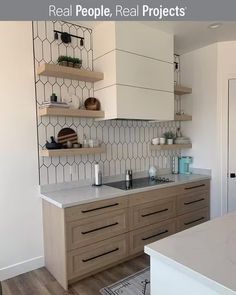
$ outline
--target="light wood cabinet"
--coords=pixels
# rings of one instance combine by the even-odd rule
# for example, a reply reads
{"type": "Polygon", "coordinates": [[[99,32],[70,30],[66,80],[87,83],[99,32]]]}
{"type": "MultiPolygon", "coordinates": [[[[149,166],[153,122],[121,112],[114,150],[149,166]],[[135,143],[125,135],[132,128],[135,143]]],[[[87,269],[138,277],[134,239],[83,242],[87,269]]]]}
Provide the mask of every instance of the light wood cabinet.
{"type": "Polygon", "coordinates": [[[176,220],[174,219],[170,219],[170,220],[156,224],[149,225],[130,232],[130,253],[133,254],[140,253],[144,250],[144,246],[148,244],[175,233],[176,231],[176,220]]]}
{"type": "Polygon", "coordinates": [[[183,195],[177,197],[177,212],[178,214],[182,214],[186,213],[203,208],[209,206],[209,192],[210,191],[206,190],[196,194],[196,193],[189,194],[183,195]]]}
{"type": "Polygon", "coordinates": [[[209,220],[209,209],[207,206],[206,208],[196,211],[180,216],[177,221],[177,230],[180,231],[187,229],[191,227],[202,223],[209,220]]]}
{"type": "Polygon", "coordinates": [[[105,216],[101,215],[86,219],[79,220],[67,223],[67,247],[68,251],[77,248],[89,245],[98,241],[104,240],[113,236],[121,234],[127,231],[128,227],[128,209],[121,209],[114,212],[107,213],[105,216]]]}
{"type": "Polygon", "coordinates": [[[63,209],[57,207],[46,201],[43,201],[43,209],[45,252],[45,258],[46,266],[62,286],[67,290],[69,284],[90,275],[135,256],[143,253],[145,245],[158,240],[174,233],[188,228],[206,221],[209,219],[210,182],[207,180],[178,185],[174,185],[166,188],[150,190],[150,191],[94,202],[63,209]]]}
{"type": "Polygon", "coordinates": [[[169,199],[159,200],[157,201],[145,203],[131,208],[131,227],[135,228],[139,228],[143,226],[148,225],[162,221],[171,218],[175,217],[176,213],[175,204],[175,198],[171,198],[169,199]]]}
{"type": "Polygon", "coordinates": [[[72,251],[67,254],[68,262],[68,279],[70,280],[76,277],[80,277],[87,273],[91,273],[100,268],[115,262],[127,257],[128,253],[128,248],[127,235],[119,235],[119,236],[99,242],[89,246],[78,249],[72,251]]]}
{"type": "Polygon", "coordinates": [[[90,203],[76,206],[68,208],[65,209],[65,217],[66,221],[80,220],[80,219],[92,217],[97,215],[106,214],[115,210],[126,208],[128,207],[128,200],[125,196],[121,198],[116,198],[105,200],[90,203]]]}

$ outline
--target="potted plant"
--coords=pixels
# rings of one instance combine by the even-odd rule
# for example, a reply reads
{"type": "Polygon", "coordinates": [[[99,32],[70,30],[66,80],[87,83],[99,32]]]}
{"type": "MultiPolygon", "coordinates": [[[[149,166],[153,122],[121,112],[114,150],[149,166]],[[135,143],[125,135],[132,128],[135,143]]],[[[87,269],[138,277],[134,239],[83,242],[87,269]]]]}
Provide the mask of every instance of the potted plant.
{"type": "Polygon", "coordinates": [[[73,60],[74,64],[74,67],[77,68],[81,68],[82,64],[82,60],[78,58],[74,58],[73,60]]]}
{"type": "Polygon", "coordinates": [[[58,64],[64,66],[68,66],[68,57],[66,56],[59,56],[57,60],[58,64]]]}
{"type": "Polygon", "coordinates": [[[162,135],[166,138],[167,144],[171,145],[172,143],[173,145],[174,140],[176,136],[175,133],[171,132],[173,131],[169,131],[167,132],[166,132],[162,135]]]}
{"type": "Polygon", "coordinates": [[[70,67],[74,67],[74,58],[73,58],[69,56],[67,58],[68,66],[70,67]]]}

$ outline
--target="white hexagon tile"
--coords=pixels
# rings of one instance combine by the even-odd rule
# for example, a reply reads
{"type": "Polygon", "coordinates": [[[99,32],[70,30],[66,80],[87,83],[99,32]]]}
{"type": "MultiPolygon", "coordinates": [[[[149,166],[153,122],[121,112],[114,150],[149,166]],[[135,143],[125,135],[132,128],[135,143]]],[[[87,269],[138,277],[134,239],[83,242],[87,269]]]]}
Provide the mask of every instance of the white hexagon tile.
{"type": "MultiPolygon", "coordinates": [[[[102,166],[104,176],[112,176],[124,173],[126,169],[130,168],[137,172],[148,170],[150,165],[155,165],[160,168],[170,168],[171,156],[176,155],[180,155],[180,151],[149,151],[150,140],[154,137],[160,137],[165,131],[169,130],[176,131],[179,123],[175,122],[150,123],[143,121],[120,120],[114,121],[95,121],[91,119],[70,118],[60,117],[37,117],[39,151],[44,147],[46,139],[49,140],[51,136],[57,137],[58,132],[65,127],[69,127],[77,131],[79,139],[82,140],[84,135],[89,138],[96,138],[106,145],[106,153],[99,155],[88,155],[68,157],[45,158],[41,157],[39,161],[40,185],[83,180],[92,180],[93,176],[93,166],[96,161],[102,166]],[[71,166],[77,166],[72,176],[71,174],[71,166]]],[[[59,55],[70,55],[74,57],[82,58],[82,68],[89,70],[93,70],[92,30],[90,29],[66,22],[58,21],[49,22],[39,21],[33,21],[33,37],[35,68],[36,71],[39,64],[46,62],[49,63],[56,63],[59,55]],[[72,37],[72,43],[66,44],[62,43],[59,39],[54,41],[54,35],[53,30],[64,31],[79,36],[84,37],[84,46],[81,47],[78,39],[72,37]]],[[[50,96],[54,91],[60,100],[69,93],[78,95],[82,102],[88,97],[93,95],[93,83],[83,82],[68,79],[38,76],[36,72],[36,95],[37,106],[41,105],[44,101],[49,101],[50,96]]]]}

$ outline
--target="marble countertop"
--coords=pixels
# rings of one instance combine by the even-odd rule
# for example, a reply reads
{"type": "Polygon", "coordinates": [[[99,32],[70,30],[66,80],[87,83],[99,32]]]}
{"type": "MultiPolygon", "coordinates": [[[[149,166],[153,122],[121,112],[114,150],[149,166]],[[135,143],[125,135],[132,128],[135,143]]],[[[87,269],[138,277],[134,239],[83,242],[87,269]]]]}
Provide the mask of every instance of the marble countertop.
{"type": "Polygon", "coordinates": [[[141,192],[173,186],[191,182],[205,180],[211,178],[206,175],[195,174],[185,175],[174,175],[163,175],[170,178],[174,182],[137,189],[129,190],[123,190],[110,187],[105,185],[105,184],[100,187],[88,186],[76,187],[78,188],[64,189],[56,190],[51,192],[47,192],[41,193],[41,197],[45,200],[61,208],[65,208],[96,201],[127,195],[141,192]]]}
{"type": "Polygon", "coordinates": [[[151,259],[157,259],[157,261],[161,261],[174,268],[184,273],[221,294],[236,294],[236,213],[232,213],[220,218],[215,219],[189,229],[148,245],[145,248],[145,252],[151,256],[151,259]]]}

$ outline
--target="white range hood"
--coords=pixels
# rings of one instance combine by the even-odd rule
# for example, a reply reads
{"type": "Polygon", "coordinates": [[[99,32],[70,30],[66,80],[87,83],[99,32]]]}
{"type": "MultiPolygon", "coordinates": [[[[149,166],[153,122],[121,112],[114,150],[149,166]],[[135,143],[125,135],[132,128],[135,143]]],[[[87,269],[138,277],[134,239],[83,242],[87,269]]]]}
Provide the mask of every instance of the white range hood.
{"type": "Polygon", "coordinates": [[[102,108],[105,112],[105,120],[110,119],[127,119],[150,120],[174,120],[174,92],[173,49],[173,36],[149,27],[144,24],[137,22],[103,22],[96,27],[93,32],[94,38],[94,70],[104,72],[104,80],[95,83],[94,88],[94,96],[100,100],[102,108]]]}

